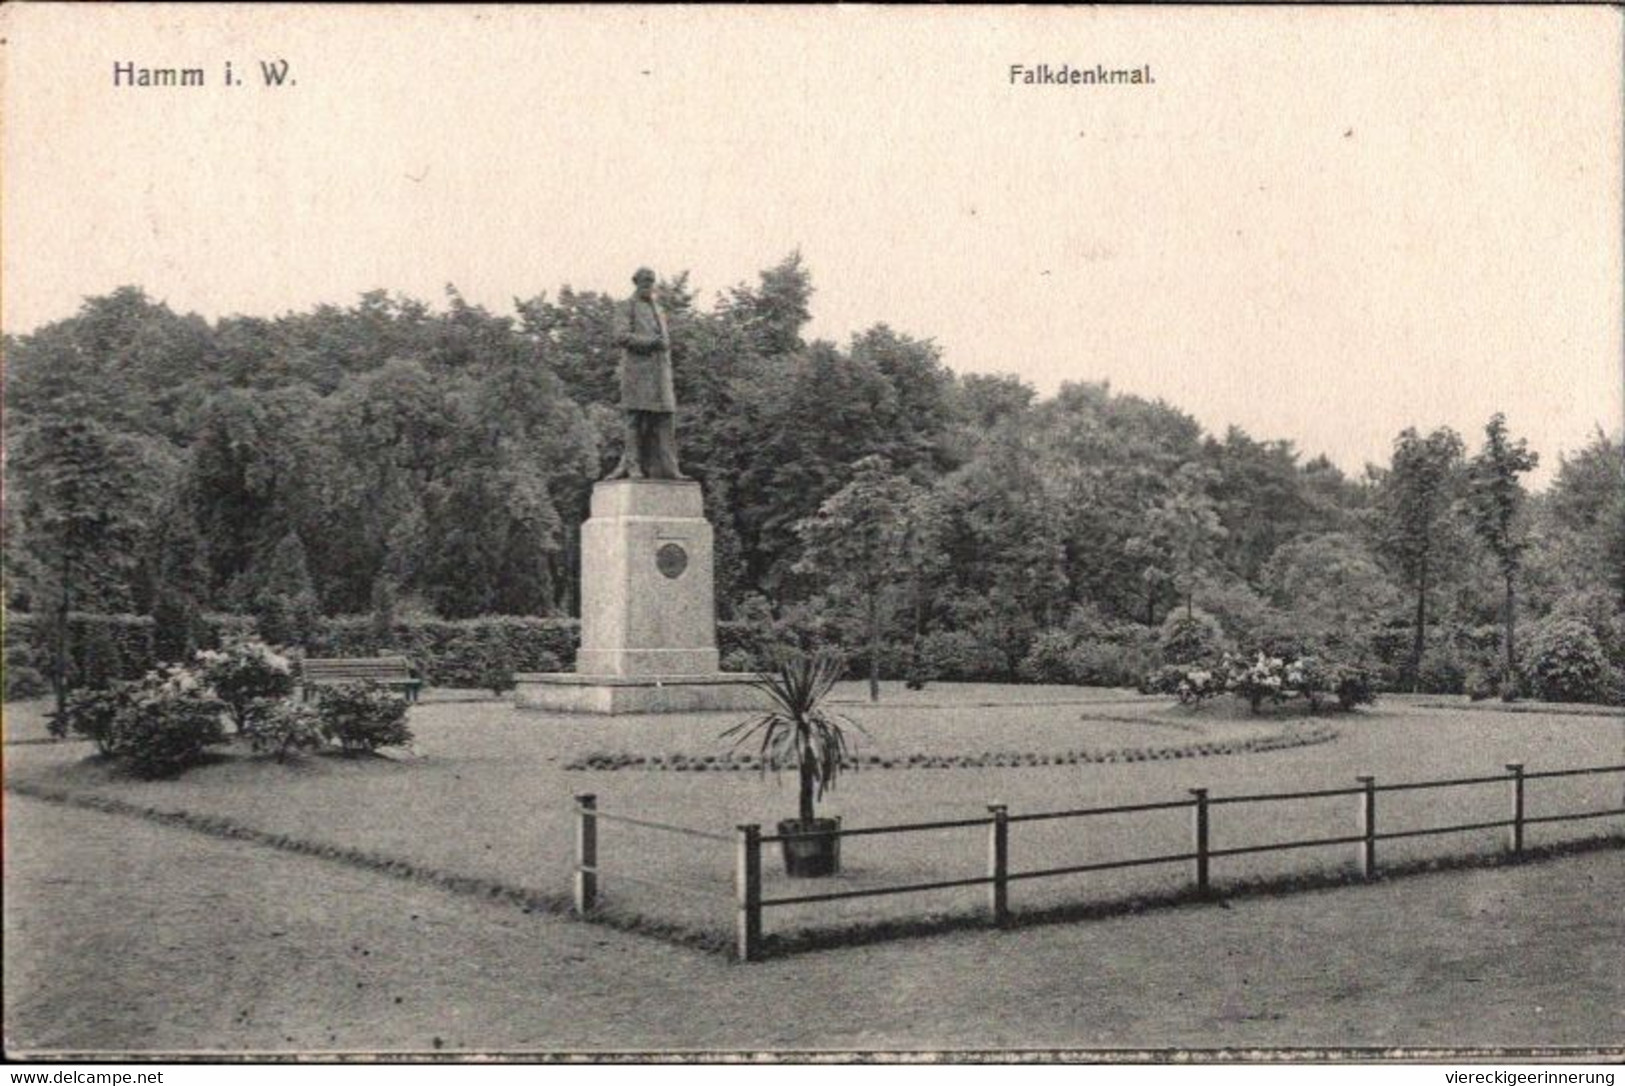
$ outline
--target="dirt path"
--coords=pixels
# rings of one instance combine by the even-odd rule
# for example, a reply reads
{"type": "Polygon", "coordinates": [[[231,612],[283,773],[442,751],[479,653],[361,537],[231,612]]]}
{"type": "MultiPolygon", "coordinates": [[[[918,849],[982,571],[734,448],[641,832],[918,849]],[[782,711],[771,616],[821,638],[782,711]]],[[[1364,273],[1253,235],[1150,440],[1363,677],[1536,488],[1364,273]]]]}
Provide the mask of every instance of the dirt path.
{"type": "Polygon", "coordinates": [[[7,795],[5,809],[5,1038],[7,1051],[511,1051],[609,1049],[859,1049],[1423,1046],[1625,1046],[1625,864],[1616,852],[1518,868],[1434,876],[1381,885],[1004,933],[971,933],[814,954],[745,967],[649,940],[449,894],[320,861],[152,824],[7,795]]]}

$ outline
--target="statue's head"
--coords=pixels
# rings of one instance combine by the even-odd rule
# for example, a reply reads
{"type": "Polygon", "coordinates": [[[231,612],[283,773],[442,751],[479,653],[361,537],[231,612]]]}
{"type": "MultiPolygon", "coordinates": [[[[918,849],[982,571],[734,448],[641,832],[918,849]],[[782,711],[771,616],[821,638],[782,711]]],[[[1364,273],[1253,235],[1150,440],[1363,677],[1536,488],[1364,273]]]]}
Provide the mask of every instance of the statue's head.
{"type": "Polygon", "coordinates": [[[652,297],[653,289],[656,279],[655,273],[647,267],[640,267],[633,275],[632,280],[636,287],[637,297],[648,299],[652,297]]]}

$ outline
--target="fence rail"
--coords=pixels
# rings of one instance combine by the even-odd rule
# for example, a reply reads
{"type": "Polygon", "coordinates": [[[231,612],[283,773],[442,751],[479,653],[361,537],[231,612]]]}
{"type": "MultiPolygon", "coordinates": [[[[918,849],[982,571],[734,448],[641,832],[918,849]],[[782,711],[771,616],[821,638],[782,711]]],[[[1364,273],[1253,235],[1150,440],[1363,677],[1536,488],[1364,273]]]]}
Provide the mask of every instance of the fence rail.
{"type": "MultiPolygon", "coordinates": [[[[988,816],[830,831],[826,836],[849,837],[988,827],[986,875],[826,892],[763,897],[762,846],[809,836],[789,833],[764,835],[759,824],[739,825],[734,836],[600,811],[592,794],[577,795],[575,902],[578,913],[587,914],[598,905],[598,821],[609,820],[657,831],[734,844],[735,945],[738,961],[758,961],[762,952],[763,911],[768,908],[973,887],[988,887],[987,910],[994,925],[1010,921],[1009,888],[1011,882],[1160,865],[1191,864],[1194,889],[1201,894],[1211,893],[1211,862],[1216,859],[1299,849],[1354,846],[1354,869],[1365,879],[1378,873],[1377,845],[1381,842],[1505,828],[1504,851],[1515,855],[1524,852],[1527,826],[1625,815],[1625,807],[1532,816],[1526,814],[1527,783],[1535,780],[1598,774],[1625,774],[1625,764],[1532,772],[1519,763],[1508,763],[1506,774],[1380,784],[1372,776],[1360,776],[1353,787],[1220,796],[1211,796],[1206,788],[1192,788],[1188,799],[1011,814],[1003,803],[988,804],[988,816]],[[1191,851],[1016,871],[1010,869],[1010,831],[1015,824],[1184,809],[1191,811],[1191,851]],[[1215,848],[1211,844],[1215,807],[1322,799],[1354,796],[1354,834],[1215,848]],[[1382,831],[1377,822],[1379,794],[1493,784],[1508,787],[1508,818],[1382,831]]],[[[616,874],[621,878],[697,894],[700,890],[680,880],[616,874]]]]}

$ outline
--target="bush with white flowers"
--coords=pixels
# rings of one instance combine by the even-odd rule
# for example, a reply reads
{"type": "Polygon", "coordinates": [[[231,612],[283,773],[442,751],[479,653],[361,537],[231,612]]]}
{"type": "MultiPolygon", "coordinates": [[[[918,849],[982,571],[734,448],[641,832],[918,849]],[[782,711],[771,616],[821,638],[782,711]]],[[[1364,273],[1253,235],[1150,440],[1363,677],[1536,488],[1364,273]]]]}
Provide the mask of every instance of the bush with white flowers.
{"type": "Polygon", "coordinates": [[[202,760],[208,746],[225,741],[220,719],[223,707],[197,673],[186,667],[161,667],[134,682],[119,684],[105,750],[126,762],[137,775],[148,777],[170,776],[202,760]]]}
{"type": "Polygon", "coordinates": [[[257,706],[288,697],[295,687],[293,660],[259,640],[238,640],[219,650],[204,650],[197,653],[195,659],[200,677],[229,709],[237,730],[242,731],[257,706]]]}
{"type": "Polygon", "coordinates": [[[1169,665],[1160,670],[1152,685],[1158,692],[1175,695],[1182,704],[1195,705],[1228,692],[1247,702],[1255,713],[1266,703],[1276,704],[1297,696],[1307,701],[1312,710],[1318,710],[1327,696],[1334,697],[1344,710],[1375,701],[1370,670],[1353,662],[1327,662],[1313,655],[1286,657],[1260,653],[1251,661],[1226,654],[1218,665],[1169,665]]]}

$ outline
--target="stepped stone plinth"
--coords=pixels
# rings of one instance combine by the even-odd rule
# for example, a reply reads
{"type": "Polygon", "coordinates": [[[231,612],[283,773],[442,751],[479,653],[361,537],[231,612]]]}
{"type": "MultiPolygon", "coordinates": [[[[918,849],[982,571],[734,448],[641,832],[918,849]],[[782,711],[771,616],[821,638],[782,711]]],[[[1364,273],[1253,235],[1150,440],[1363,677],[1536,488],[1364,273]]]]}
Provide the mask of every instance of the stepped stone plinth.
{"type": "Polygon", "coordinates": [[[699,484],[688,480],[616,480],[596,483],[592,492],[590,517],[581,528],[581,642],[574,673],[521,673],[516,676],[516,704],[522,708],[595,713],[641,713],[749,709],[763,705],[763,695],[749,684],[753,676],[720,672],[716,639],[712,528],[705,518],[699,484]]]}

